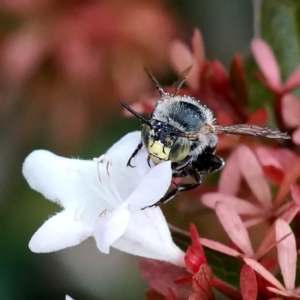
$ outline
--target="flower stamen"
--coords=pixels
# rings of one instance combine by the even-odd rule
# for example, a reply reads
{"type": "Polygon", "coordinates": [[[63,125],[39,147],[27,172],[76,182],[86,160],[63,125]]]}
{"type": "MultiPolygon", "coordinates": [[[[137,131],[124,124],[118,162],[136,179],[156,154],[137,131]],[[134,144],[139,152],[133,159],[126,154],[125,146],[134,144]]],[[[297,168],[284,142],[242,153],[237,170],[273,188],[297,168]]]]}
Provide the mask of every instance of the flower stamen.
{"type": "Polygon", "coordinates": [[[99,217],[104,217],[107,213],[107,209],[105,209],[100,213],[99,217]]]}
{"type": "Polygon", "coordinates": [[[97,162],[97,169],[99,181],[102,182],[101,180],[99,168],[99,163],[104,163],[102,162],[107,161],[106,168],[107,175],[110,177],[109,170],[108,172],[109,166],[110,165],[112,165],[112,161],[111,160],[108,156],[104,154],[97,158],[93,158],[93,161],[97,162]]]}

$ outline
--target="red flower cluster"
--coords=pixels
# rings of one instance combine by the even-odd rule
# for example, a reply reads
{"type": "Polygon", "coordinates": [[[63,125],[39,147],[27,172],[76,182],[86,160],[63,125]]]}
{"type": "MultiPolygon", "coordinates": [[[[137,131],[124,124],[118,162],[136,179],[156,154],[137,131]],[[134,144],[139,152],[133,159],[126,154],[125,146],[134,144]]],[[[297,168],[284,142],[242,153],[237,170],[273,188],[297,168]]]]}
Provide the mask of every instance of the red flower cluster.
{"type": "MultiPolygon", "coordinates": [[[[220,177],[217,191],[201,194],[200,202],[213,210],[231,242],[230,246],[217,241],[202,237],[200,238],[194,225],[190,225],[190,234],[176,229],[186,237],[190,237],[191,243],[186,251],[185,260],[186,270],[181,269],[173,266],[166,267],[164,272],[159,272],[160,286],[152,283],[156,275],[152,272],[151,276],[145,276],[145,264],[142,268],[142,273],[151,286],[161,293],[162,299],[178,299],[203,300],[217,299],[214,289],[232,299],[254,300],[258,299],[275,300],[279,296],[288,299],[300,298],[300,287],[295,288],[297,253],[296,238],[289,224],[298,217],[300,206],[300,185],[296,184],[300,176],[300,157],[290,149],[279,148],[277,143],[267,145],[248,140],[242,143],[221,136],[218,149],[232,149],[220,177]],[[206,247],[239,260],[240,266],[239,273],[240,279],[239,287],[231,285],[215,275],[205,253],[206,247]],[[265,233],[258,235],[260,242],[258,248],[249,232],[254,228],[265,233]],[[279,269],[282,275],[283,283],[278,280],[279,269]]],[[[171,45],[171,60],[177,72],[192,64],[193,68],[186,81],[188,88],[181,92],[191,95],[209,105],[215,113],[220,124],[231,124],[235,122],[244,122],[255,124],[265,124],[267,120],[266,110],[262,109],[252,114],[247,113],[248,92],[241,57],[235,55],[229,74],[225,70],[219,62],[205,61],[202,38],[199,31],[195,30],[192,40],[193,53],[182,42],[176,41],[171,45]]],[[[275,98],[274,111],[280,128],[294,128],[293,140],[297,145],[300,134],[300,101],[290,92],[300,85],[300,68],[291,75],[285,84],[281,83],[278,67],[271,49],[263,40],[255,39],[252,44],[252,53],[262,73],[255,76],[270,89],[275,98]]],[[[155,102],[151,99],[144,99],[135,104],[134,109],[142,113],[149,113],[153,110],[155,102]]],[[[299,231],[299,222],[295,222],[296,231],[299,231]]]]}

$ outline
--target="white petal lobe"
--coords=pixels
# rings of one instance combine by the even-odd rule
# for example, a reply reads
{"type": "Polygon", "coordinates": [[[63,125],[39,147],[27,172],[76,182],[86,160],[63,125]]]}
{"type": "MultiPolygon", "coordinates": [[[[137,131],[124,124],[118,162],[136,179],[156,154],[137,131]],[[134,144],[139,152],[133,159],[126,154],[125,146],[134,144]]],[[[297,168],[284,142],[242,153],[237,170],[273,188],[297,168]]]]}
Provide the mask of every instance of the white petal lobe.
{"type": "Polygon", "coordinates": [[[38,253],[46,253],[60,250],[69,247],[74,246],[80,243],[92,234],[92,228],[80,221],[75,221],[74,216],[74,212],[65,210],[52,217],[43,224],[35,233],[31,239],[29,243],[29,247],[31,251],[38,253]]]}
{"type": "Polygon", "coordinates": [[[109,253],[109,249],[113,242],[114,242],[121,237],[127,228],[131,218],[131,214],[128,209],[128,206],[122,205],[116,209],[112,212],[100,217],[95,227],[94,234],[95,239],[98,247],[100,251],[107,254],[109,253]]]}

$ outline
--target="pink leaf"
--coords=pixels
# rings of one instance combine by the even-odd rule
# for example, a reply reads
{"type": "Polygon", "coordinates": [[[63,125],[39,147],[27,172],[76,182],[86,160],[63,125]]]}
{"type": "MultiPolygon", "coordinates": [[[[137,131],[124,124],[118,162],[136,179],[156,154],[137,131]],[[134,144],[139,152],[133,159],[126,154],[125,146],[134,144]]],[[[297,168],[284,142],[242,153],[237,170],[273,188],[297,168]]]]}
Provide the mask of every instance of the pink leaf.
{"type": "Polygon", "coordinates": [[[243,221],[244,225],[247,229],[257,225],[264,221],[265,219],[263,217],[259,217],[255,218],[255,217],[248,220],[243,221]]]}
{"type": "Polygon", "coordinates": [[[237,245],[245,254],[251,256],[254,254],[248,233],[241,219],[237,213],[227,205],[223,203],[218,203],[215,210],[218,217],[223,227],[233,243],[237,245]]]}
{"type": "Polygon", "coordinates": [[[273,52],[269,46],[264,40],[257,38],[252,41],[251,45],[252,53],[255,59],[258,66],[265,77],[272,86],[277,89],[281,89],[281,81],[277,62],[275,57],[274,56],[273,52]]]}
{"type": "MultiPolygon", "coordinates": [[[[268,230],[262,242],[261,243],[259,248],[256,253],[256,258],[259,259],[262,257],[276,245],[275,229],[275,225],[273,224],[268,230]]],[[[299,208],[294,205],[296,204],[292,203],[289,203],[283,213],[280,214],[279,218],[285,221],[285,222],[290,223],[298,212],[299,208]]]]}
{"type": "Polygon", "coordinates": [[[288,223],[290,223],[294,218],[299,211],[300,208],[294,203],[292,201],[292,203],[290,202],[285,210],[281,215],[280,213],[280,218],[288,223]]]}
{"type": "Polygon", "coordinates": [[[237,257],[241,256],[243,254],[231,248],[216,241],[211,240],[204,238],[200,238],[200,241],[202,245],[214,250],[225,254],[230,256],[237,257]]]}
{"type": "Polygon", "coordinates": [[[214,209],[217,203],[220,202],[226,204],[232,208],[237,213],[243,215],[252,216],[256,216],[261,213],[261,209],[253,204],[240,198],[216,192],[217,193],[208,193],[204,194],[201,198],[201,202],[206,206],[211,208],[214,209]]]}
{"type": "Polygon", "coordinates": [[[240,278],[240,287],[242,294],[243,300],[256,300],[257,298],[258,287],[255,273],[251,267],[245,264],[242,269],[241,271],[240,278]]]}
{"type": "Polygon", "coordinates": [[[272,274],[264,267],[254,259],[252,258],[244,258],[245,263],[248,265],[264,278],[273,285],[280,290],[284,291],[285,289],[281,283],[275,278],[273,274],[272,274]]]}
{"type": "Polygon", "coordinates": [[[266,147],[261,146],[257,148],[256,147],[255,152],[259,161],[262,166],[270,166],[274,167],[278,169],[282,169],[282,166],[278,159],[276,154],[276,150],[268,147],[266,147]]]}
{"type": "Polygon", "coordinates": [[[256,197],[257,199],[267,211],[272,207],[270,187],[264,177],[262,169],[255,155],[249,148],[245,146],[240,146],[238,152],[239,166],[244,177],[252,192],[256,197]]]}
{"type": "Polygon", "coordinates": [[[288,149],[280,148],[273,149],[268,147],[264,147],[260,146],[255,151],[259,161],[262,166],[272,166],[278,169],[283,170],[289,167],[293,164],[293,162],[297,157],[297,155],[288,149]]]}
{"type": "Polygon", "coordinates": [[[201,32],[200,33],[199,29],[195,28],[193,34],[191,44],[192,42],[192,46],[196,61],[197,61],[199,68],[201,68],[203,63],[205,59],[205,53],[204,44],[201,32]]]}
{"type": "Polygon", "coordinates": [[[297,158],[294,162],[285,172],[283,181],[280,187],[276,198],[275,203],[277,207],[281,204],[284,199],[288,194],[289,193],[291,184],[295,183],[298,178],[299,178],[300,174],[300,158],[297,158]]]}
{"type": "Polygon", "coordinates": [[[220,192],[224,194],[235,195],[237,194],[240,187],[241,182],[242,178],[240,170],[238,165],[237,152],[238,151],[233,151],[229,157],[227,158],[225,166],[223,170],[222,171],[218,186],[219,193],[220,192]]]}
{"type": "Polygon", "coordinates": [[[282,99],[282,114],[285,125],[291,128],[297,127],[300,126],[300,101],[297,97],[292,94],[286,94],[282,99]]]}
{"type": "Polygon", "coordinates": [[[276,237],[278,253],[278,259],[285,285],[287,289],[294,289],[295,284],[297,253],[295,237],[288,223],[281,219],[277,219],[275,223],[276,237]]]}
{"type": "Polygon", "coordinates": [[[286,91],[291,91],[295,88],[300,86],[300,67],[298,67],[289,77],[286,82],[284,87],[286,91]]]}
{"type": "Polygon", "coordinates": [[[289,291],[285,289],[286,290],[280,290],[276,288],[271,287],[267,287],[268,290],[276,294],[290,298],[295,298],[299,299],[300,297],[296,295],[295,294],[293,291],[289,291]]]}
{"type": "Polygon", "coordinates": [[[291,195],[294,202],[299,208],[300,206],[300,186],[296,184],[293,184],[291,187],[291,195]]]}
{"type": "Polygon", "coordinates": [[[189,73],[186,79],[186,83],[190,86],[192,90],[197,90],[199,85],[199,67],[198,62],[195,58],[193,54],[190,50],[185,44],[178,40],[175,40],[175,41],[171,43],[170,50],[170,55],[171,63],[179,75],[184,69],[192,65],[192,68],[189,73]]]}
{"type": "Polygon", "coordinates": [[[297,131],[296,129],[292,135],[292,139],[295,144],[300,145],[300,128],[297,129],[297,131]]]}

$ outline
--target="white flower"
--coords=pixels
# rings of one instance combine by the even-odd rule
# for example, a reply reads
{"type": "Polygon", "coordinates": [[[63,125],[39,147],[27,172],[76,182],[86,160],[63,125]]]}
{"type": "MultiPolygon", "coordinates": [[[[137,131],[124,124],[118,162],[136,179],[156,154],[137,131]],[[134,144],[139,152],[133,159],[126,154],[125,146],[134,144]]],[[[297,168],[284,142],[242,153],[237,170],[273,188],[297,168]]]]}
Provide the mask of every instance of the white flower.
{"type": "Polygon", "coordinates": [[[98,247],[103,253],[109,253],[110,246],[132,254],[144,257],[167,261],[179,265],[183,265],[183,252],[173,243],[167,223],[159,207],[144,208],[157,202],[167,191],[172,178],[170,162],[165,162],[149,169],[146,159],[148,154],[142,149],[132,161],[136,168],[126,167],[128,159],[140,141],[140,132],[135,132],[126,135],[111,148],[107,152],[104,161],[100,162],[63,158],[44,150],[37,150],[31,153],[26,159],[23,166],[23,174],[31,187],[42,194],[48,199],[60,205],[65,209],[47,220],[37,231],[33,236],[29,244],[30,249],[34,252],[50,252],[55,251],[78,244],[90,236],[94,236],[98,247]]]}

